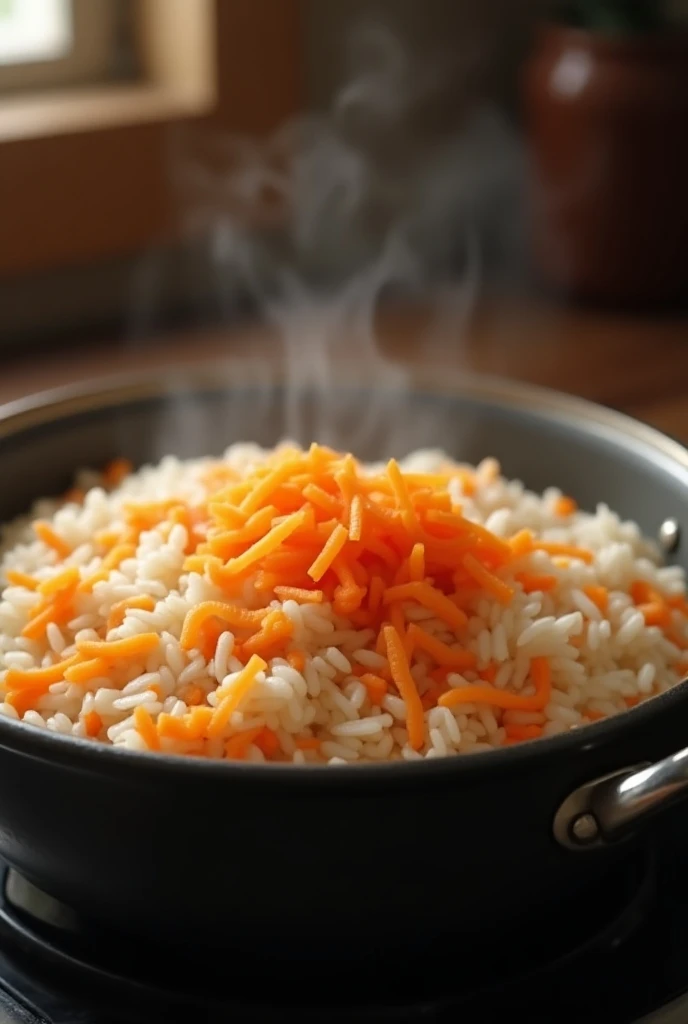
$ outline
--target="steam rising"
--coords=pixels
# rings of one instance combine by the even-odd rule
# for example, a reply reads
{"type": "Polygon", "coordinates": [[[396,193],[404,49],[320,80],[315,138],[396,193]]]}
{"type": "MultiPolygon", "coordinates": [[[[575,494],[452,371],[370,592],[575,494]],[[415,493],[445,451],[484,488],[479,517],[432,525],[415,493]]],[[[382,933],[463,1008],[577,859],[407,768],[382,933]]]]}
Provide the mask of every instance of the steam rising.
{"type": "Polygon", "coordinates": [[[429,142],[415,137],[410,115],[420,97],[431,96],[443,79],[442,69],[415,66],[391,33],[376,26],[357,33],[351,52],[351,74],[325,115],[304,116],[285,126],[264,145],[245,139],[203,139],[202,153],[182,158],[180,178],[186,229],[198,248],[216,312],[232,323],[248,301],[283,339],[273,360],[253,368],[257,382],[283,382],[281,417],[275,417],[275,393],[253,403],[254,424],[230,424],[226,440],[251,439],[267,416],[281,421],[274,429],[306,444],[315,439],[361,453],[398,451],[424,443],[420,424],[404,422],[403,397],[413,383],[404,369],[384,358],[376,341],[376,314],[385,300],[414,298],[433,303],[435,328],[417,342],[430,353],[435,334],[450,330],[456,346],[461,344],[462,329],[474,307],[486,263],[492,272],[514,265],[519,240],[518,205],[520,150],[504,118],[492,109],[477,109],[466,115],[453,136],[429,142]],[[354,401],[350,388],[341,388],[343,375],[357,388],[376,391],[376,400],[354,401]]]}

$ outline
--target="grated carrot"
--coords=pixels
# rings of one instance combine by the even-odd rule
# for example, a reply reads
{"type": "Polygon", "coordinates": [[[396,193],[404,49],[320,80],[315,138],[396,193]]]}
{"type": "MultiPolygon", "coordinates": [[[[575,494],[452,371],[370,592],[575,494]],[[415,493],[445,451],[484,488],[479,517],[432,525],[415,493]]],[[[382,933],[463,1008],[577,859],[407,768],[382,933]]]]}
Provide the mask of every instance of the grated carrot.
{"type": "Polygon", "coordinates": [[[71,554],[71,548],[64,539],[59,536],[51,525],[45,521],[40,520],[33,523],[34,532],[38,538],[47,546],[51,548],[63,559],[67,557],[71,554]]]}
{"type": "Polygon", "coordinates": [[[520,557],[533,551],[534,541],[533,532],[527,529],[523,529],[509,539],[508,543],[510,548],[515,557],[520,557]]]}
{"type": "Polygon", "coordinates": [[[555,515],[562,517],[568,517],[574,514],[577,510],[578,506],[575,500],[568,496],[562,496],[556,500],[554,508],[555,515]]]}
{"type": "Polygon", "coordinates": [[[103,724],[100,716],[96,711],[92,711],[86,714],[83,719],[86,735],[92,738],[97,737],[101,731],[103,724]]]}
{"type": "Polygon", "coordinates": [[[349,517],[349,537],[351,541],[361,541],[363,521],[363,507],[361,495],[356,494],[353,498],[351,503],[349,517]]]}
{"type": "Polygon", "coordinates": [[[643,615],[646,626],[658,626],[665,628],[671,624],[672,614],[671,610],[664,601],[653,601],[648,603],[638,605],[638,609],[643,615]]]}
{"type": "Polygon", "coordinates": [[[594,559],[593,553],[591,551],[567,544],[542,541],[537,541],[534,545],[534,549],[543,551],[549,555],[558,556],[562,556],[567,558],[580,560],[588,564],[592,563],[594,559]]]}
{"type": "Polygon", "coordinates": [[[427,632],[416,623],[411,623],[408,628],[409,637],[415,648],[419,649],[430,655],[439,666],[453,669],[457,671],[473,668],[476,662],[476,657],[471,651],[458,649],[451,647],[427,632]]]}
{"type": "Polygon", "coordinates": [[[412,600],[433,612],[443,621],[456,630],[463,628],[467,622],[467,615],[448,598],[430,584],[423,582],[413,582],[389,588],[383,593],[383,603],[388,604],[394,602],[412,600]]]}
{"type": "Polygon", "coordinates": [[[88,593],[92,591],[96,583],[106,580],[109,576],[110,572],[118,568],[125,559],[133,557],[136,552],[135,544],[127,543],[117,545],[104,557],[100,566],[95,573],[81,581],[78,589],[82,592],[88,593]]]}
{"type": "Polygon", "coordinates": [[[515,574],[515,578],[521,585],[525,593],[531,593],[539,591],[546,593],[556,588],[558,582],[557,577],[550,575],[537,575],[532,573],[522,572],[515,574]]]}
{"type": "Polygon", "coordinates": [[[267,727],[263,727],[254,740],[255,745],[260,749],[266,758],[270,758],[280,750],[280,742],[278,737],[275,732],[267,727]]]}
{"type": "Polygon", "coordinates": [[[288,652],[286,657],[289,664],[299,672],[303,672],[306,663],[306,659],[304,653],[298,650],[293,650],[288,652]]]}
{"type": "Polygon", "coordinates": [[[206,695],[204,690],[198,684],[188,683],[178,689],[177,695],[188,707],[197,706],[203,703],[206,695]]]}
{"type": "Polygon", "coordinates": [[[147,595],[141,595],[127,598],[112,605],[109,612],[106,624],[106,631],[108,632],[112,629],[117,628],[122,624],[128,610],[133,609],[148,611],[153,611],[155,607],[155,602],[153,598],[147,595]]]}
{"type": "Polygon", "coordinates": [[[629,587],[629,592],[635,604],[641,604],[651,602],[657,595],[648,582],[644,580],[634,580],[629,587]]]}
{"type": "Polygon", "coordinates": [[[383,634],[392,678],[406,706],[406,724],[410,746],[417,751],[423,746],[425,729],[424,724],[424,712],[421,700],[414,680],[411,673],[403,642],[396,629],[392,625],[383,627],[383,634]]]}
{"type": "Polygon", "coordinates": [[[253,611],[216,601],[207,601],[200,604],[187,613],[183,625],[180,638],[180,647],[185,650],[190,650],[198,647],[201,641],[201,630],[209,618],[217,618],[233,628],[240,629],[254,629],[261,625],[267,614],[265,610],[253,611]]]}
{"type": "Polygon", "coordinates": [[[479,677],[493,686],[499,666],[496,662],[491,662],[479,671],[479,677]]]}
{"type": "Polygon", "coordinates": [[[583,587],[583,592],[598,608],[602,613],[606,613],[608,607],[609,595],[607,588],[603,586],[588,585],[583,587]]]}
{"type": "Polygon", "coordinates": [[[22,718],[28,710],[35,710],[41,698],[44,697],[47,691],[47,687],[36,686],[34,687],[28,687],[17,690],[11,690],[7,692],[5,699],[7,703],[14,707],[19,717],[22,718]]]}
{"type": "Polygon", "coordinates": [[[413,531],[418,527],[418,519],[414,508],[410,498],[404,477],[396,460],[392,459],[387,463],[387,471],[401,516],[403,522],[407,529],[413,531]]]}
{"type": "Polygon", "coordinates": [[[422,543],[418,542],[414,546],[409,557],[408,568],[410,581],[417,582],[421,582],[425,576],[425,547],[422,543]]]}
{"type": "Polygon", "coordinates": [[[36,640],[44,635],[49,622],[61,623],[72,617],[71,612],[72,604],[68,599],[62,598],[45,603],[41,603],[31,618],[21,630],[21,637],[36,640]]]}
{"type": "Polygon", "coordinates": [[[37,589],[39,585],[39,581],[34,577],[28,574],[15,570],[6,570],[5,575],[7,583],[12,586],[21,587],[33,591],[37,589]]]}
{"type": "Polygon", "coordinates": [[[157,648],[160,642],[160,637],[154,633],[143,633],[125,639],[112,641],[84,641],[77,643],[77,649],[83,657],[102,657],[109,660],[123,658],[145,657],[157,648]]]}
{"type": "Polygon", "coordinates": [[[366,688],[371,703],[376,706],[380,706],[387,693],[387,682],[379,675],[369,672],[364,672],[359,678],[366,688]]]}
{"type": "Polygon", "coordinates": [[[239,556],[230,560],[225,567],[225,571],[234,575],[253,565],[266,555],[278,549],[282,543],[302,526],[305,521],[305,512],[301,510],[290,515],[283,521],[274,527],[264,536],[239,556]]]}
{"type": "Polygon", "coordinates": [[[193,707],[185,718],[187,730],[188,739],[192,741],[201,739],[205,735],[216,712],[213,708],[206,706],[193,707]]]}
{"type": "Polygon", "coordinates": [[[342,550],[348,539],[348,532],[345,526],[338,524],[333,531],[320,552],[307,571],[308,575],[316,582],[319,582],[331,566],[337,556],[342,550]]]}
{"type": "Polygon", "coordinates": [[[242,760],[244,759],[250,747],[262,731],[262,727],[256,727],[238,733],[226,740],[224,747],[225,755],[227,759],[242,760]]]}
{"type": "Polygon", "coordinates": [[[380,607],[382,601],[384,588],[384,581],[380,576],[376,575],[371,578],[368,594],[368,606],[371,612],[376,613],[380,607]]]}
{"type": "Polygon", "coordinates": [[[50,596],[64,590],[68,590],[76,587],[80,579],[79,569],[75,567],[69,567],[56,575],[41,582],[37,587],[38,593],[44,596],[50,596]]]}
{"type": "Polygon", "coordinates": [[[317,604],[322,603],[324,596],[322,590],[311,590],[288,586],[278,585],[274,587],[274,592],[281,601],[292,600],[296,601],[301,604],[317,604]]]}
{"type": "Polygon", "coordinates": [[[491,572],[471,554],[466,554],[462,561],[463,567],[475,581],[501,603],[506,604],[510,603],[514,595],[514,589],[491,572]]]}
{"type": "MultiPolygon", "coordinates": [[[[224,731],[232,714],[239,706],[252,687],[257,675],[267,667],[267,663],[257,654],[253,654],[247,664],[230,685],[229,692],[225,695],[218,694],[220,701],[213,713],[207,728],[208,736],[213,737],[220,736],[224,731]]],[[[227,688],[223,687],[223,692],[227,688]]]]}
{"type": "Polygon", "coordinates": [[[159,714],[156,723],[156,727],[158,734],[161,738],[171,739],[179,741],[187,741],[190,739],[188,723],[185,716],[181,717],[177,717],[163,712],[159,714]]]}
{"type": "Polygon", "coordinates": [[[551,692],[551,670],[547,658],[533,658],[531,662],[531,677],[535,686],[535,694],[531,695],[518,694],[486,685],[472,684],[452,689],[440,697],[438,702],[440,706],[449,707],[469,703],[483,703],[504,709],[527,710],[542,710],[549,703],[551,692]]]}
{"type": "Polygon", "coordinates": [[[42,687],[46,690],[55,683],[62,682],[66,671],[77,662],[79,656],[75,655],[55,664],[44,668],[28,669],[20,669],[12,668],[8,669],[5,675],[4,682],[8,691],[13,690],[33,689],[42,687]]]}
{"type": "Polygon", "coordinates": [[[108,675],[110,664],[106,659],[100,657],[92,659],[78,662],[66,669],[64,676],[65,680],[71,683],[82,684],[97,678],[104,677],[108,675]]]}
{"type": "Polygon", "coordinates": [[[160,739],[156,727],[150,714],[144,707],[138,706],[134,711],[134,724],[149,750],[160,750],[160,739]]]}
{"type": "Polygon", "coordinates": [[[277,488],[303,467],[303,459],[299,457],[294,459],[289,459],[273,470],[247,494],[239,506],[241,511],[246,514],[251,514],[261,507],[277,488]]]}
{"type": "Polygon", "coordinates": [[[268,614],[261,630],[256,633],[242,644],[242,651],[244,656],[254,654],[271,656],[271,652],[274,647],[292,636],[294,628],[293,622],[282,611],[276,610],[268,614]]]}
{"type": "Polygon", "coordinates": [[[521,725],[512,724],[504,726],[507,739],[521,741],[536,739],[542,736],[543,730],[542,726],[533,724],[529,725],[521,725]]]}

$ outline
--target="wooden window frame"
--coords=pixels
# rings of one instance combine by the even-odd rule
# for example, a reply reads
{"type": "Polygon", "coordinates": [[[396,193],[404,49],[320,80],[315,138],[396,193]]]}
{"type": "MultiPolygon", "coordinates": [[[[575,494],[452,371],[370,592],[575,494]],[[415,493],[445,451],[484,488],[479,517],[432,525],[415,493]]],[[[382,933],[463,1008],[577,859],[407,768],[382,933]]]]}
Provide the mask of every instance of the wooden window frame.
{"type": "Polygon", "coordinates": [[[127,255],[172,240],[176,222],[174,185],[170,171],[170,150],[175,127],[192,124],[212,130],[258,136],[267,134],[302,107],[304,96],[304,41],[301,0],[136,0],[142,15],[139,23],[149,79],[141,84],[103,86],[45,98],[3,99],[0,107],[0,274],[5,280],[127,255]],[[171,18],[169,32],[159,32],[161,12],[175,10],[179,20],[196,3],[207,11],[210,19],[190,21],[183,36],[189,45],[178,50],[179,21],[171,18]],[[212,47],[211,60],[199,59],[208,45],[212,47]]]}

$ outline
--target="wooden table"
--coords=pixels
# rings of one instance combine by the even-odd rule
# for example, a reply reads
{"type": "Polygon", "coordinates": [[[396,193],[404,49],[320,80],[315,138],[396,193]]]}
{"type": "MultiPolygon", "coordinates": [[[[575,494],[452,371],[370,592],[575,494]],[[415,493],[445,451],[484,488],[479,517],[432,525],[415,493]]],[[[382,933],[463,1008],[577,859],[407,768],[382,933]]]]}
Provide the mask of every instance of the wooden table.
{"type": "MultiPolygon", "coordinates": [[[[626,411],[688,442],[688,319],[676,317],[663,319],[567,308],[542,301],[507,300],[485,306],[467,318],[454,313],[437,320],[421,308],[388,310],[379,318],[378,348],[390,362],[405,367],[412,377],[414,367],[429,360],[438,368],[449,367],[502,375],[571,392],[626,411]]],[[[269,361],[283,349],[276,333],[257,324],[219,330],[195,330],[143,341],[124,341],[74,350],[68,348],[15,359],[6,365],[0,383],[0,401],[81,379],[130,370],[190,364],[200,359],[217,358],[250,352],[269,361]]]]}

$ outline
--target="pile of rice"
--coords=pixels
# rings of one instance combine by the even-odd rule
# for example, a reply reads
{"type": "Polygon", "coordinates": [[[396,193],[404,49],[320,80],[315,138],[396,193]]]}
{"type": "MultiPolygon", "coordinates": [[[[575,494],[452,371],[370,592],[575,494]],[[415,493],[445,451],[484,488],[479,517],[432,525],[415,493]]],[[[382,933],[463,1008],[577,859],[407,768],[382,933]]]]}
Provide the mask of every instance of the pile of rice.
{"type": "MultiPolygon", "coordinates": [[[[178,499],[200,507],[222,480],[223,466],[245,474],[269,457],[262,449],[246,444],[229,447],[222,460],[179,461],[171,456],[129,475],[110,490],[99,473],[82,473],[69,500],[38,502],[30,516],[5,528],[0,571],[5,582],[0,609],[0,713],[35,727],[139,751],[150,749],[215,758],[335,764],[417,759],[488,751],[519,739],[555,735],[617,713],[675,685],[685,675],[688,643],[684,574],[679,567],[662,567],[659,554],[634,523],[624,522],[604,504],[588,515],[554,488],[539,496],[502,477],[493,458],[469,470],[454,465],[448,490],[466,518],[504,539],[529,528],[536,538],[591,552],[589,561],[533,550],[498,572],[514,592],[508,604],[480,589],[465,598],[466,628],[453,631],[429,609],[411,601],[404,605],[405,621],[416,622],[445,644],[473,654],[474,666],[466,671],[445,673],[448,689],[479,683],[517,694],[532,692],[532,659],[548,659],[552,695],[542,711],[503,710],[488,703],[424,704],[424,734],[421,746],[409,744],[406,703],[392,684],[378,703],[361,680],[362,671],[384,674],[388,662],[373,630],[355,625],[326,601],[310,604],[257,592],[250,577],[233,603],[240,607],[281,609],[294,626],[288,646],[304,658],[301,666],[283,654],[269,658],[220,733],[192,738],[157,737],[139,728],[141,707],[155,727],[161,714],[184,720],[192,705],[214,708],[244,670],[231,628],[221,631],[210,657],[179,645],[185,619],[201,602],[229,600],[205,574],[184,569],[190,542],[188,525],[167,520],[141,532],[134,554],[96,576],[106,557],[101,538],[122,528],[124,508],[132,503],[178,499]],[[116,641],[154,632],[159,639],[143,658],[125,659],[104,674],[75,683],[61,678],[27,701],[12,699],[12,680],[65,661],[83,644],[116,641]],[[37,608],[37,586],[76,566],[81,580],[96,578],[91,588],[77,595],[73,617],[66,623],[49,622],[36,638],[21,635],[37,608]],[[555,584],[544,591],[522,585],[526,578],[555,577],[555,584]],[[47,522],[64,546],[60,551],[34,524],[47,522]],[[141,596],[152,599],[138,608],[121,603],[141,596]],[[112,625],[113,608],[127,609],[112,625]]],[[[450,460],[441,452],[421,451],[399,463],[403,472],[446,472],[450,460]]],[[[422,653],[411,670],[421,700],[437,684],[422,653]]]]}

